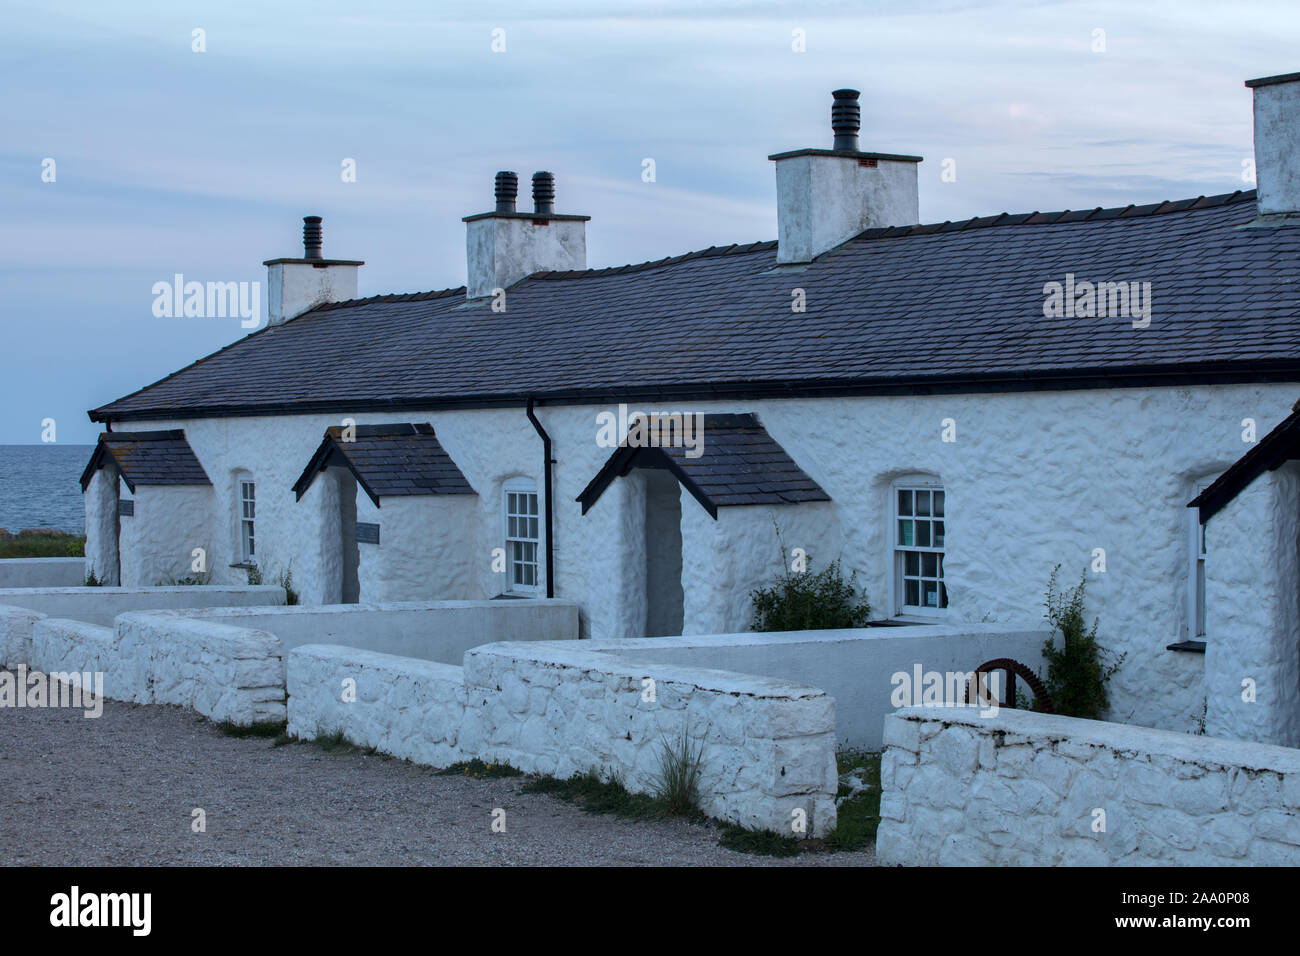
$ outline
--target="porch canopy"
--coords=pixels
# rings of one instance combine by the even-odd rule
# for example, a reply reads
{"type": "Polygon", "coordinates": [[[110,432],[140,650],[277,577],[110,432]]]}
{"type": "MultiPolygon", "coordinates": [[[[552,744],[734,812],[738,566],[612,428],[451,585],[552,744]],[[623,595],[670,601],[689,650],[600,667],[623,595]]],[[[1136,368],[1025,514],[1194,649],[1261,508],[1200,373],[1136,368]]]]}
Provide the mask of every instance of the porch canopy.
{"type": "Polygon", "coordinates": [[[444,494],[476,494],[463,474],[438,441],[431,424],[394,423],[377,425],[333,426],[326,429],[324,438],[293,487],[298,501],[302,498],[318,474],[329,466],[346,467],[378,508],[381,497],[444,494]]]}
{"type": "Polygon", "coordinates": [[[96,472],[112,460],[133,495],[137,485],[212,485],[210,480],[185,437],[184,430],[173,430],[142,432],[103,432],[79,481],[84,494],[96,472]]]}
{"type": "Polygon", "coordinates": [[[752,413],[717,413],[704,415],[702,432],[694,438],[702,441],[699,457],[688,457],[689,448],[679,444],[647,445],[630,443],[636,426],[576,499],[585,515],[615,478],[625,476],[636,467],[666,469],[716,520],[718,507],[747,505],[786,504],[832,500],[767,432],[752,413]]]}
{"type": "Polygon", "coordinates": [[[1288,461],[1300,459],[1300,401],[1297,401],[1291,414],[1221,475],[1208,487],[1189,503],[1187,507],[1196,507],[1199,511],[1199,523],[1204,524],[1266,470],[1276,470],[1288,461]]]}

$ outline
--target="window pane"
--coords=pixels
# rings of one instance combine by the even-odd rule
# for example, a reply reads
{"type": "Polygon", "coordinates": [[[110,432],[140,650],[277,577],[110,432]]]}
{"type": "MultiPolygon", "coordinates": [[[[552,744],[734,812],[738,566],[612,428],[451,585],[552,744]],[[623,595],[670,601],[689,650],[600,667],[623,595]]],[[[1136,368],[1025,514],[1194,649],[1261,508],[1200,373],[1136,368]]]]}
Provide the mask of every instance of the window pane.
{"type": "Polygon", "coordinates": [[[538,495],[528,495],[529,503],[529,514],[536,516],[538,513],[538,495]]]}
{"type": "Polygon", "coordinates": [[[528,519],[528,537],[535,539],[539,539],[539,531],[538,520],[535,516],[528,519]]]}
{"type": "Polygon", "coordinates": [[[904,582],[904,604],[911,606],[919,606],[919,599],[918,582],[914,580],[908,580],[904,582]]]}
{"type": "Polygon", "coordinates": [[[912,515],[912,492],[909,490],[899,490],[898,495],[898,514],[902,516],[912,515]]]}
{"type": "Polygon", "coordinates": [[[921,605],[925,607],[938,607],[938,587],[937,582],[923,580],[920,582],[921,586],[922,600],[921,605]]]}
{"type": "Polygon", "coordinates": [[[921,554],[921,574],[928,577],[936,577],[938,572],[937,563],[937,555],[931,553],[921,554]]]}
{"type": "Polygon", "coordinates": [[[915,498],[916,516],[930,516],[930,492],[926,491],[915,491],[915,498]]]}
{"type": "Polygon", "coordinates": [[[940,582],[939,589],[940,601],[939,606],[945,609],[948,605],[948,601],[946,591],[946,585],[940,582]]]}
{"type": "Polygon", "coordinates": [[[899,520],[898,525],[898,544],[905,546],[911,546],[913,543],[913,522],[910,520],[899,520]]]}
{"type": "Polygon", "coordinates": [[[918,552],[904,552],[904,575],[915,576],[919,574],[919,560],[920,556],[918,552]]]}
{"type": "Polygon", "coordinates": [[[916,545],[920,547],[930,547],[930,522],[926,521],[917,521],[915,530],[916,534],[916,545]]]}
{"type": "Polygon", "coordinates": [[[933,512],[936,517],[944,517],[944,501],[945,493],[940,490],[933,492],[933,512]]]}
{"type": "Polygon", "coordinates": [[[944,526],[944,521],[935,521],[933,524],[934,539],[933,544],[934,547],[943,547],[945,539],[944,526]]]}

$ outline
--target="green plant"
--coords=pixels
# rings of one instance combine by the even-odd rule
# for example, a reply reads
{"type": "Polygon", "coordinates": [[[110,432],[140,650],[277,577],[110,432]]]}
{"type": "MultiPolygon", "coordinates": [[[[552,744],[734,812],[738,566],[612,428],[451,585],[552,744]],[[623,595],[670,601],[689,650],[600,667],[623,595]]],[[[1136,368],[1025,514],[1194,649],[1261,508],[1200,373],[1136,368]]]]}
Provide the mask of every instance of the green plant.
{"type": "Polygon", "coordinates": [[[263,584],[263,577],[262,572],[259,566],[255,564],[251,564],[245,568],[247,576],[247,582],[249,586],[257,586],[263,584]]]}
{"type": "Polygon", "coordinates": [[[646,794],[630,793],[618,779],[603,780],[598,773],[592,771],[585,774],[578,774],[566,780],[544,776],[525,782],[520,792],[550,795],[578,806],[586,812],[615,815],[635,820],[660,819],[668,813],[661,800],[646,794]]]}
{"type": "Polygon", "coordinates": [[[506,763],[487,763],[477,758],[467,761],[457,762],[435,773],[440,776],[465,776],[477,779],[490,778],[515,777],[522,775],[522,771],[506,763]]]}
{"type": "Polygon", "coordinates": [[[1050,575],[1045,604],[1045,617],[1061,635],[1062,645],[1059,649],[1055,643],[1055,633],[1044,642],[1043,654],[1048,666],[1044,683],[1058,714],[1089,719],[1099,719],[1106,711],[1108,704],[1107,684],[1124,661],[1126,654],[1115,657],[1097,642],[1098,620],[1094,619],[1091,628],[1087,627],[1084,611],[1085,606],[1086,570],[1077,587],[1064,591],[1058,590],[1057,579],[1060,565],[1056,565],[1050,575]]]}
{"type": "Polygon", "coordinates": [[[83,586],[92,587],[100,587],[104,586],[104,582],[95,575],[93,568],[87,573],[87,575],[83,586]]]}
{"type": "Polygon", "coordinates": [[[299,596],[292,586],[292,562],[290,562],[288,568],[279,575],[278,582],[285,592],[286,598],[286,605],[299,605],[299,596]]]}
{"type": "Polygon", "coordinates": [[[881,757],[879,753],[860,751],[839,751],[836,756],[838,770],[841,776],[856,770],[864,786],[854,794],[847,784],[841,784],[837,794],[837,822],[835,827],[826,837],[823,844],[826,849],[834,851],[858,850],[874,842],[880,820],[881,780],[881,757]]]}
{"type": "Polygon", "coordinates": [[[753,830],[734,824],[724,824],[719,840],[719,845],[736,852],[777,857],[788,857],[798,855],[800,848],[795,837],[782,835],[769,830],[753,830]]]}
{"type": "Polygon", "coordinates": [[[693,745],[689,733],[689,728],[684,728],[676,743],[671,743],[665,738],[661,743],[658,776],[653,793],[663,806],[666,813],[678,816],[689,816],[698,814],[698,789],[704,748],[703,741],[693,745]]]}
{"type": "Polygon", "coordinates": [[[860,599],[855,583],[856,572],[851,573],[847,580],[843,577],[838,558],[820,572],[811,572],[811,558],[806,558],[808,570],[800,571],[788,570],[783,548],[783,572],[772,585],[750,592],[754,613],[753,627],[755,631],[782,631],[863,627],[870,616],[870,604],[864,599],[860,599]]]}
{"type": "Polygon", "coordinates": [[[240,738],[277,738],[285,732],[286,723],[273,721],[259,722],[247,725],[240,725],[227,720],[216,723],[218,731],[225,736],[240,738]]]}
{"type": "Polygon", "coordinates": [[[27,529],[15,534],[0,529],[0,558],[77,557],[84,556],[85,536],[49,529],[27,529]]]}

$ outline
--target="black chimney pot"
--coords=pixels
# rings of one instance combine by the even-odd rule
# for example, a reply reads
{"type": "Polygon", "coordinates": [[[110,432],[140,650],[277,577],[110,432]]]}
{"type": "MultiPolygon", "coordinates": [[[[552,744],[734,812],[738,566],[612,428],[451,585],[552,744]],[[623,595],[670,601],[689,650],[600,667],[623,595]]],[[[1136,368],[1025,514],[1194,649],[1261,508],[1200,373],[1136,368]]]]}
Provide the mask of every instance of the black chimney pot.
{"type": "Polygon", "coordinates": [[[512,171],[499,171],[495,178],[496,213],[514,213],[516,209],[516,201],[518,190],[518,175],[512,171]]]}
{"type": "Polygon", "coordinates": [[[533,173],[532,186],[535,214],[540,215],[554,215],[555,183],[554,175],[546,170],[533,173]]]}
{"type": "Polygon", "coordinates": [[[304,220],[303,234],[304,250],[304,258],[309,259],[321,259],[323,242],[322,233],[322,216],[306,216],[304,220]]]}
{"type": "Polygon", "coordinates": [[[831,114],[834,135],[833,150],[859,151],[859,135],[861,120],[859,100],[860,91],[851,89],[840,89],[832,92],[833,102],[831,114]]]}

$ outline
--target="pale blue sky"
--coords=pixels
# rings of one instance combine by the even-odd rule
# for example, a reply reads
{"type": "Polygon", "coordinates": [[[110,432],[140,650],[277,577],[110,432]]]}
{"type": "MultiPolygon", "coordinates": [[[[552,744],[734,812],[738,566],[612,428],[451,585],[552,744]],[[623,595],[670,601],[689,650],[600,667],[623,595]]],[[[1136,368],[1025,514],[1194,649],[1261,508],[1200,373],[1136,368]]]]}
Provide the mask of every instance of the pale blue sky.
{"type": "Polygon", "coordinates": [[[197,281],[264,281],[263,259],[299,254],[302,215],[324,215],[326,255],[362,259],[360,294],[432,290],[465,282],[463,215],[489,210],[495,170],[518,170],[524,197],[532,170],[557,174],[557,211],[588,214],[589,264],[613,265],[776,236],[772,151],[829,144],[829,90],[848,85],[863,90],[863,149],[921,154],[921,220],[1156,201],[1243,189],[1241,163],[1252,154],[1249,78],[1300,70],[1300,5],[1293,2],[761,2],[757,0],[370,2],[153,2],[4,0],[0,52],[3,128],[0,159],[0,443],[39,442],[42,418],[56,418],[60,442],[94,440],[85,411],[142,386],[247,333],[236,319],[154,318],[150,287],[178,272],[197,281]],[[357,183],[341,182],[342,159],[356,159],[357,183]],[[193,29],[206,30],[207,53],[191,52],[193,29]],[[645,157],[657,161],[657,183],[640,179],[645,157]],[[57,182],[40,181],[45,157],[57,162],[57,182]],[[941,182],[941,163],[956,159],[957,182],[941,182]],[[492,29],[505,29],[506,52],[492,53],[492,29]],[[806,31],[806,53],[790,49],[794,29],[806,31]],[[1092,51],[1095,29],[1105,30],[1105,52],[1092,51]]]}

